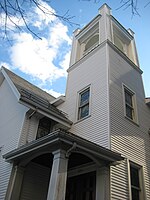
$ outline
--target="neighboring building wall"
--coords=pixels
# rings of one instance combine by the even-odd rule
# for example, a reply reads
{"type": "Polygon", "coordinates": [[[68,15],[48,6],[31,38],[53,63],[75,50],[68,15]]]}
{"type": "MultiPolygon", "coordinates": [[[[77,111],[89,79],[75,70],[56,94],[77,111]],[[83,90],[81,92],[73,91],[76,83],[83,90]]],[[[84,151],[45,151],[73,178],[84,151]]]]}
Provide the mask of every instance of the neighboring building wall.
{"type": "MultiPolygon", "coordinates": [[[[128,159],[144,167],[144,175],[146,187],[147,199],[150,199],[150,167],[149,163],[150,159],[150,137],[148,133],[148,129],[150,128],[150,109],[146,106],[143,85],[141,75],[137,70],[116,52],[110,47],[109,50],[110,56],[109,54],[110,65],[109,63],[110,79],[110,117],[111,139],[111,150],[116,151],[120,153],[128,159]],[[138,124],[134,123],[125,117],[124,113],[124,109],[123,92],[122,84],[124,84],[135,92],[136,96],[137,111],[138,119],[138,124]]],[[[112,188],[112,199],[121,199],[125,200],[129,199],[128,193],[129,189],[127,179],[128,181],[128,173],[127,162],[120,165],[116,168],[112,168],[112,177],[111,182],[112,188]]]]}
{"type": "Polygon", "coordinates": [[[4,80],[2,84],[0,86],[0,133],[0,145],[1,149],[0,166],[0,181],[3,177],[3,181],[1,181],[0,182],[0,200],[3,200],[5,195],[9,180],[12,167],[12,164],[5,162],[1,155],[3,155],[10,151],[14,149],[18,146],[18,142],[20,137],[21,130],[24,119],[25,112],[27,111],[27,107],[26,109],[23,105],[18,104],[17,100],[6,80],[4,80]]]}
{"type": "Polygon", "coordinates": [[[65,103],[60,106],[61,109],[68,114],[70,120],[74,123],[70,131],[71,132],[80,136],[86,139],[96,143],[104,147],[110,148],[109,147],[109,111],[108,106],[109,108],[108,87],[108,73],[106,65],[106,45],[104,44],[95,49],[88,55],[87,55],[78,62],[69,68],[68,79],[66,93],[66,99],[65,103]],[[85,119],[77,120],[78,106],[78,92],[82,90],[89,85],[90,87],[90,91],[91,95],[90,102],[90,116],[85,119]]]}

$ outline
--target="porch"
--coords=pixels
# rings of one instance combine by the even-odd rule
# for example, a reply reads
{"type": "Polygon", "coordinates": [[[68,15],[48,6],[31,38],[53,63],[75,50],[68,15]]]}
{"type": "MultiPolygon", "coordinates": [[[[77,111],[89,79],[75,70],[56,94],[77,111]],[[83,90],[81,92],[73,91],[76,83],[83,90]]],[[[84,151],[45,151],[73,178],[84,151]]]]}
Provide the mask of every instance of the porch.
{"type": "Polygon", "coordinates": [[[9,185],[7,192],[7,199],[10,200],[105,200],[109,199],[109,192],[110,182],[109,171],[110,165],[123,159],[121,155],[84,139],[78,136],[63,130],[57,130],[43,137],[29,143],[4,155],[5,160],[8,162],[13,162],[13,168],[9,185]]]}

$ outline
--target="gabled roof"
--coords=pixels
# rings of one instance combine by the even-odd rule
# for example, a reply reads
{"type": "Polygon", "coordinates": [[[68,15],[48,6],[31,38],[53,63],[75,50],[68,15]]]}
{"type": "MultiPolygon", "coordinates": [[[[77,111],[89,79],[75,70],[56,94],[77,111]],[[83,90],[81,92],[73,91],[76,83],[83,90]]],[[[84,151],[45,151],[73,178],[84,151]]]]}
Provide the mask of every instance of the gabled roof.
{"type": "Polygon", "coordinates": [[[51,101],[54,101],[56,98],[46,92],[34,85],[4,67],[2,67],[1,70],[4,76],[7,80],[14,91],[17,92],[18,101],[23,104],[39,113],[44,114],[44,113],[48,115],[45,116],[51,116],[52,118],[53,119],[61,123],[69,128],[72,123],[66,116],[63,112],[58,109],[53,105],[52,106],[51,101]]]}
{"type": "Polygon", "coordinates": [[[55,99],[57,99],[43,90],[34,85],[22,78],[11,71],[4,67],[2,67],[9,77],[19,92],[20,94],[22,89],[25,90],[27,90],[31,92],[40,97],[41,97],[46,100],[50,102],[54,100],[55,99]]]}

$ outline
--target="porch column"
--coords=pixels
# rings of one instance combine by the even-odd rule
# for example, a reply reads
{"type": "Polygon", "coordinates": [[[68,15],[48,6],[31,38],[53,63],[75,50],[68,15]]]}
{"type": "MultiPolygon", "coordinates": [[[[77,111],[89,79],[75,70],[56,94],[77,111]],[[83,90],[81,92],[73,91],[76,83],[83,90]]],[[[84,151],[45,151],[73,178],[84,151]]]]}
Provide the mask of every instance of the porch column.
{"type": "Polygon", "coordinates": [[[110,198],[110,173],[109,175],[110,171],[109,167],[101,167],[103,168],[98,168],[96,172],[96,200],[109,200],[110,198]]]}
{"type": "Polygon", "coordinates": [[[15,165],[13,175],[10,185],[9,194],[7,195],[7,199],[10,200],[19,200],[20,198],[20,193],[23,179],[24,173],[25,168],[24,167],[16,166],[15,165]]]}
{"type": "Polygon", "coordinates": [[[68,159],[66,157],[66,152],[62,150],[58,150],[54,152],[53,151],[54,159],[53,157],[53,162],[51,174],[49,186],[47,198],[47,200],[65,200],[66,186],[67,175],[68,159]]]}

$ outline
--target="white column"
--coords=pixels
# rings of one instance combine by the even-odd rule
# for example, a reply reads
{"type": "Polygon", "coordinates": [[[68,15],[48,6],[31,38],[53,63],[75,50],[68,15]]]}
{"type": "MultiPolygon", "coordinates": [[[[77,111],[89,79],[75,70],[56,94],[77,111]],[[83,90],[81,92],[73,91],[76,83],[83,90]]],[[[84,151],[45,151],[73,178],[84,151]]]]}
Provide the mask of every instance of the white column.
{"type": "Polygon", "coordinates": [[[109,171],[109,167],[101,167],[103,168],[98,168],[96,172],[96,200],[109,200],[110,198],[110,180],[109,171]]]}
{"type": "Polygon", "coordinates": [[[78,29],[77,28],[74,32],[73,40],[72,44],[72,48],[71,52],[70,61],[69,67],[73,65],[77,60],[76,61],[78,54],[78,47],[79,43],[77,38],[76,40],[76,35],[78,34],[80,30],[78,29]]]}
{"type": "Polygon", "coordinates": [[[6,199],[11,200],[19,200],[21,189],[23,179],[24,173],[25,168],[24,167],[16,166],[15,166],[13,170],[13,175],[11,176],[13,176],[11,181],[10,190],[9,188],[9,193],[6,198],[6,199]]]}
{"type": "Polygon", "coordinates": [[[65,155],[66,155],[66,152],[61,150],[60,150],[53,152],[54,155],[52,168],[50,180],[49,187],[48,191],[47,200],[65,200],[66,186],[67,174],[68,160],[65,155]]]}

